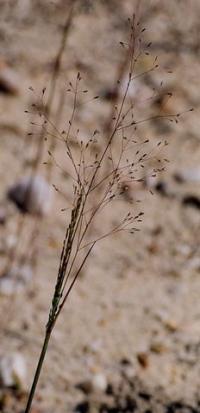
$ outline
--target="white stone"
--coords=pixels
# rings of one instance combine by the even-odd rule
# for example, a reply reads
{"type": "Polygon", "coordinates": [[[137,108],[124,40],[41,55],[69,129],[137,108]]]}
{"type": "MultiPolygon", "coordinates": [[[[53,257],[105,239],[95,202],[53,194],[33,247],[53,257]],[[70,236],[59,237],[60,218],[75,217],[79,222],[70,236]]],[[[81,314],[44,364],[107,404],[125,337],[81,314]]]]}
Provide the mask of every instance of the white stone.
{"type": "Polygon", "coordinates": [[[3,385],[7,387],[13,386],[17,386],[21,388],[25,388],[26,386],[27,371],[26,364],[24,357],[19,353],[15,353],[7,355],[1,357],[0,360],[0,379],[3,385]]]}
{"type": "Polygon", "coordinates": [[[104,374],[100,373],[98,373],[94,375],[92,379],[92,385],[93,389],[97,391],[101,391],[104,392],[106,390],[107,386],[107,380],[104,374]]]}

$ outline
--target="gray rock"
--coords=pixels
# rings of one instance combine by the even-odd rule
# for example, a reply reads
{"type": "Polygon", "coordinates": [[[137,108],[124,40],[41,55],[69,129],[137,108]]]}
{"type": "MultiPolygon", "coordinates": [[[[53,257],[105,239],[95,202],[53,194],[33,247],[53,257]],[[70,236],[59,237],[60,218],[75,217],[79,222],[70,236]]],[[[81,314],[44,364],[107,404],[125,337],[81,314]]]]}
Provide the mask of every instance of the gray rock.
{"type": "Polygon", "coordinates": [[[25,265],[21,267],[17,267],[13,268],[2,276],[0,279],[0,294],[10,296],[23,291],[28,283],[31,281],[32,277],[32,269],[29,265],[25,265]]]}
{"type": "Polygon", "coordinates": [[[200,168],[196,167],[198,168],[187,168],[180,171],[177,171],[174,175],[175,180],[180,183],[196,183],[200,182],[200,168]]]}
{"type": "Polygon", "coordinates": [[[0,91],[7,94],[14,95],[18,95],[19,93],[20,87],[19,89],[20,82],[17,74],[12,68],[8,67],[4,61],[0,61],[0,91]]]}
{"type": "Polygon", "coordinates": [[[43,177],[39,175],[32,176],[34,177],[29,176],[25,176],[21,178],[18,182],[11,186],[7,193],[7,197],[16,205],[21,212],[25,213],[29,213],[34,215],[43,216],[47,214],[50,210],[52,201],[52,189],[50,185],[46,181],[43,177]]]}

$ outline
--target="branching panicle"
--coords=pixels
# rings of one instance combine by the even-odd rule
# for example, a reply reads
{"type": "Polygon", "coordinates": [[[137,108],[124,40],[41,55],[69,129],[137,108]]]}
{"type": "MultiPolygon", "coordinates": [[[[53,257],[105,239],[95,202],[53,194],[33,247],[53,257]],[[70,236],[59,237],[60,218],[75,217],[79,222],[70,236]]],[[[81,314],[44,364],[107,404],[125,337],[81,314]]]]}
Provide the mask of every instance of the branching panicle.
{"type": "MultiPolygon", "coordinates": [[[[142,49],[141,35],[144,31],[135,20],[135,15],[130,21],[130,34],[127,42],[121,42],[124,52],[124,58],[118,69],[113,92],[114,97],[108,118],[105,122],[102,132],[97,129],[86,140],[79,138],[80,128],[75,128],[77,111],[86,103],[84,97],[88,90],[79,85],[82,80],[79,72],[76,77],[75,82],[69,82],[68,92],[73,95],[73,101],[71,115],[66,128],[61,132],[53,124],[47,113],[43,111],[42,133],[45,134],[46,139],[54,137],[63,144],[70,164],[69,170],[63,172],[72,180],[72,197],[70,201],[73,206],[64,239],[57,278],[46,330],[45,340],[39,363],[39,374],[51,333],[56,322],[72,289],[92,251],[97,242],[109,236],[125,232],[133,234],[138,231],[144,213],[134,208],[137,202],[132,194],[127,194],[131,185],[139,184],[143,185],[147,177],[153,178],[166,167],[162,165],[167,161],[166,157],[161,161],[158,152],[167,145],[166,141],[160,141],[149,148],[150,142],[149,138],[142,139],[137,136],[137,128],[148,121],[154,121],[158,119],[164,119],[171,122],[177,122],[181,113],[164,115],[159,113],[154,115],[143,117],[137,120],[135,112],[135,103],[129,95],[130,86],[135,79],[158,68],[157,59],[153,62],[153,66],[144,73],[138,74],[135,70],[138,60],[150,47],[150,43],[142,49]],[[123,202],[121,218],[117,216],[115,223],[106,224],[105,215],[105,208],[111,208],[113,214],[115,203],[118,201],[123,202]],[[95,237],[91,235],[91,227],[101,218],[100,233],[95,237]],[[122,85],[126,74],[127,81],[122,94],[122,85]]],[[[37,370],[36,378],[33,387],[34,392],[39,375],[37,370]]],[[[55,160],[55,166],[60,165],[50,151],[49,155],[55,160]]],[[[98,99],[97,95],[91,101],[98,99]]],[[[152,97],[155,98],[155,91],[152,97]]],[[[27,409],[25,413],[31,411],[27,409]]]]}

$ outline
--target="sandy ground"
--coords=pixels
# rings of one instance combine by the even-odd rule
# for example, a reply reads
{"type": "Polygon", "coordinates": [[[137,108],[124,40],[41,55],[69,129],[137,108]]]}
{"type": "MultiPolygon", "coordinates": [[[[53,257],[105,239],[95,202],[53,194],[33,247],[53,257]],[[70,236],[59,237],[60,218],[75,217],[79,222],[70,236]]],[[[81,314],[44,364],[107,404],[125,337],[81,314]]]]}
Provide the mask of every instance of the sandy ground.
{"type": "MultiPolygon", "coordinates": [[[[199,49],[198,40],[200,5],[198,0],[185,0],[181,2],[143,1],[140,9],[142,25],[147,28],[146,41],[152,43],[152,54],[142,58],[138,70],[146,71],[157,54],[161,68],[138,82],[136,101],[138,116],[142,118],[153,109],[166,113],[179,113],[194,107],[196,111],[183,114],[178,124],[151,122],[142,126],[139,132],[141,139],[149,137],[153,147],[158,139],[168,139],[167,152],[160,153],[163,160],[166,156],[170,161],[160,179],[167,184],[167,197],[155,190],[153,195],[145,188],[135,189],[134,196],[142,201],[140,207],[145,214],[140,231],[133,237],[123,234],[100,242],[92,254],[85,271],[72,293],[54,331],[35,400],[35,406],[46,412],[134,411],[139,413],[148,412],[199,412],[200,360],[200,308],[199,207],[183,205],[183,199],[187,194],[200,196],[200,182],[178,184],[172,177],[175,172],[189,168],[199,169],[200,146],[199,141],[199,49]],[[162,100],[147,101],[146,97],[163,80],[163,87],[175,95],[163,105],[162,100]],[[95,389],[95,380],[99,376],[105,380],[105,388],[95,389]],[[127,402],[127,394],[132,401],[127,402]]],[[[31,149],[24,137],[29,126],[25,111],[32,99],[31,85],[38,95],[42,87],[48,86],[52,70],[52,62],[59,46],[63,23],[69,10],[67,2],[26,1],[13,2],[1,1],[0,58],[7,63],[18,77],[19,96],[0,95],[0,192],[3,206],[7,187],[20,175],[22,160],[31,156],[31,149]]],[[[1,387],[0,410],[6,413],[22,411],[40,350],[56,275],[66,222],[65,216],[59,209],[66,207],[66,201],[56,193],[52,212],[41,224],[37,244],[39,253],[37,269],[31,282],[23,292],[12,297],[0,296],[1,323],[0,356],[20,351],[27,363],[27,379],[25,394],[1,387]]],[[[77,6],[63,59],[58,91],[74,78],[79,69],[91,96],[102,95],[111,88],[122,54],[119,44],[127,33],[127,19],[131,14],[134,1],[84,1],[77,6]]],[[[77,122],[84,136],[96,128],[101,128],[112,104],[102,97],[99,103],[85,106],[80,111],[77,122]]],[[[19,215],[12,207],[12,215],[1,228],[1,258],[5,259],[4,243],[7,238],[12,242],[13,232],[19,215]]],[[[61,187],[70,201],[70,191],[68,181],[56,167],[52,182],[61,187]]],[[[67,97],[62,118],[63,125],[70,115],[72,101],[67,97]]],[[[56,160],[65,168],[65,157],[59,144],[56,151],[56,160]]],[[[28,237],[32,229],[32,222],[26,222],[28,237]]],[[[109,213],[105,217],[105,223],[113,219],[109,213]]],[[[116,207],[116,215],[122,206],[121,202],[116,207]]],[[[45,151],[44,160],[49,158],[45,151]]]]}

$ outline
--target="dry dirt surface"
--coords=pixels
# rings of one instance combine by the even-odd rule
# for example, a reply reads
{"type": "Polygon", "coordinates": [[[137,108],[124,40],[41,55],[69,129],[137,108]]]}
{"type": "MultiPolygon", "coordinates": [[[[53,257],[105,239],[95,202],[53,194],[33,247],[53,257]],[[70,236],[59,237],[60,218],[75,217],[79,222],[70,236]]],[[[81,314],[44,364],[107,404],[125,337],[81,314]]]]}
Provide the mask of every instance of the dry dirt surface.
{"type": "MultiPolygon", "coordinates": [[[[143,169],[145,183],[128,187],[126,193],[92,230],[94,236],[99,234],[99,226],[115,221],[124,204],[129,207],[130,198],[142,201],[135,204],[135,209],[144,212],[143,221],[137,226],[141,229],[134,236],[124,233],[100,241],[92,253],[86,267],[71,294],[54,330],[34,402],[33,413],[63,413],[124,412],[147,413],[200,413],[200,213],[200,118],[199,113],[200,91],[200,50],[199,41],[200,19],[200,0],[146,0],[138,2],[131,0],[83,0],[75,2],[75,9],[66,43],[52,111],[53,122],[62,90],[66,90],[66,98],[60,120],[60,131],[68,124],[72,108],[72,99],[67,89],[80,70],[89,103],[79,107],[73,130],[79,129],[84,141],[93,131],[104,127],[112,107],[112,91],[123,53],[121,42],[126,41],[128,29],[127,19],[136,11],[141,27],[146,29],[143,37],[145,44],[152,42],[149,54],[141,54],[135,74],[141,73],[131,87],[131,98],[139,120],[158,113],[160,118],[143,122],[135,134],[141,145],[148,137],[150,141],[149,152],[161,141],[170,143],[159,154],[161,166],[166,168],[154,179],[149,178],[150,163],[143,169]],[[170,114],[180,114],[178,123],[161,118],[170,114]],[[158,55],[159,69],[147,72],[158,55]],[[99,99],[91,100],[98,95],[99,99]]],[[[0,0],[0,196],[0,265],[2,277],[9,250],[15,249],[26,256],[30,247],[31,235],[36,227],[37,245],[37,265],[30,281],[22,288],[10,295],[0,292],[0,355],[2,359],[11,354],[20,353],[24,358],[27,368],[25,384],[6,386],[1,379],[0,396],[0,410],[4,413],[22,413],[41,347],[58,267],[62,242],[69,217],[60,209],[71,208],[71,189],[66,155],[59,140],[56,147],[52,182],[60,191],[54,191],[54,202],[50,214],[41,221],[25,217],[25,231],[19,241],[17,227],[23,216],[6,198],[7,189],[23,174],[22,166],[30,168],[37,143],[37,126],[31,125],[36,116],[25,113],[44,88],[48,89],[65,22],[70,10],[70,0],[0,0]],[[8,77],[8,91],[4,75],[8,77]]],[[[45,176],[45,162],[49,162],[47,139],[39,172],[45,176]]],[[[11,257],[11,263],[15,268],[17,256],[11,257]]]]}

